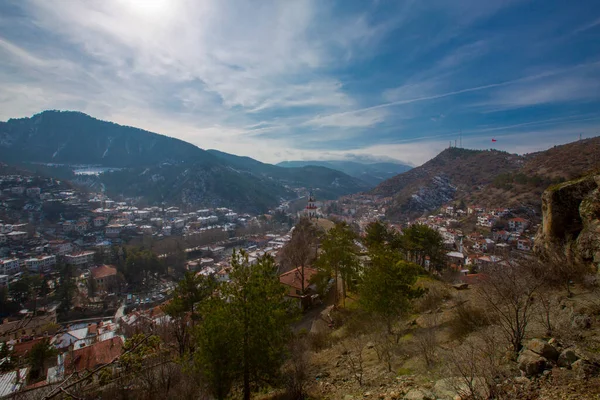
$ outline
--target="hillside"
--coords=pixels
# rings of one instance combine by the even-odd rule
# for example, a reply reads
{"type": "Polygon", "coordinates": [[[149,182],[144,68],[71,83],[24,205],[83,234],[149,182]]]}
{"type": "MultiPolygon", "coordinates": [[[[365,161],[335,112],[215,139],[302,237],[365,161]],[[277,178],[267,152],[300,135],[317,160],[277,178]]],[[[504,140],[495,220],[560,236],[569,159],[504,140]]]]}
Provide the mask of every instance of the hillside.
{"type": "Polygon", "coordinates": [[[340,192],[344,192],[351,193],[366,189],[371,186],[363,181],[352,177],[345,173],[335,169],[324,166],[312,165],[300,166],[289,168],[263,163],[248,157],[242,157],[214,150],[208,150],[207,152],[237,169],[251,173],[256,176],[264,177],[276,180],[288,187],[310,187],[320,199],[332,199],[338,197],[340,192]]]}
{"type": "Polygon", "coordinates": [[[411,166],[399,163],[386,162],[374,163],[363,163],[351,161],[337,160],[321,161],[314,160],[310,161],[283,161],[276,165],[288,168],[308,166],[319,166],[334,169],[361,180],[370,186],[374,186],[383,181],[403,172],[410,170],[411,166]]]}
{"type": "Polygon", "coordinates": [[[423,212],[435,210],[445,203],[453,201],[462,201],[487,207],[522,207],[538,213],[541,211],[541,194],[548,185],[577,177],[598,166],[600,161],[600,137],[594,138],[555,147],[546,151],[534,153],[522,156],[494,150],[470,150],[458,148],[448,148],[423,165],[385,181],[372,190],[372,194],[393,197],[387,212],[390,218],[395,219],[423,214],[423,212]]]}
{"type": "Polygon", "coordinates": [[[322,167],[285,168],[263,163],[247,157],[240,157],[217,151],[207,151],[181,140],[135,128],[96,119],[80,112],[62,111],[45,111],[30,118],[11,119],[6,122],[0,122],[0,158],[4,161],[25,168],[99,188],[104,187],[108,193],[114,196],[140,197],[151,203],[164,201],[190,205],[222,205],[245,211],[262,212],[279,204],[282,199],[293,199],[297,197],[295,191],[313,187],[320,199],[332,199],[342,195],[359,192],[369,188],[364,182],[338,171],[322,167]],[[72,171],[75,164],[119,169],[109,173],[104,173],[97,177],[76,177],[72,171]]]}

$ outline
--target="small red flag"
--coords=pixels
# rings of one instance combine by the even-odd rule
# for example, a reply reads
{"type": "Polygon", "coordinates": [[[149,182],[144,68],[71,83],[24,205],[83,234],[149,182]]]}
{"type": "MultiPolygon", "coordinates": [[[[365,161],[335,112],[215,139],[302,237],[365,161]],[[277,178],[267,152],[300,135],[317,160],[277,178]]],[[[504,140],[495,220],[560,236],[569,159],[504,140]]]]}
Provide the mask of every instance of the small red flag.
{"type": "Polygon", "coordinates": [[[497,140],[493,138],[492,137],[492,142],[496,142],[497,140]]]}

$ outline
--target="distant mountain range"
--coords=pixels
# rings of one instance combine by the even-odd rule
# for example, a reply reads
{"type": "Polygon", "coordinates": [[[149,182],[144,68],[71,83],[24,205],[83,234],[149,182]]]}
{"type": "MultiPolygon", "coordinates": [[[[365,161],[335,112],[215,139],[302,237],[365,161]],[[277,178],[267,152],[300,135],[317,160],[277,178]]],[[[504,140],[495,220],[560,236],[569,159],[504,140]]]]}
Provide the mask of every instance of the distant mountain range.
{"type": "Polygon", "coordinates": [[[394,220],[417,216],[425,212],[434,210],[447,203],[462,202],[488,207],[513,207],[539,213],[541,209],[541,194],[551,184],[578,177],[600,167],[600,136],[551,148],[546,151],[528,154],[523,156],[495,150],[471,150],[460,148],[448,148],[425,164],[380,183],[371,193],[392,198],[386,212],[388,217],[394,220]]]}
{"type": "Polygon", "coordinates": [[[296,192],[313,188],[319,198],[329,199],[366,190],[370,187],[362,181],[337,170],[316,166],[285,168],[263,163],[248,157],[241,157],[213,150],[207,151],[181,140],[135,128],[99,120],[79,112],[65,111],[45,111],[30,118],[11,119],[6,122],[0,122],[0,157],[4,162],[45,169],[46,173],[59,172],[64,177],[93,186],[104,186],[109,194],[142,197],[151,203],[163,201],[193,205],[222,205],[246,211],[261,212],[278,205],[282,199],[293,199],[299,196],[296,192]],[[70,174],[64,165],[91,165],[121,169],[116,171],[104,173],[97,177],[77,177],[70,174]],[[64,166],[55,169],[42,166],[38,164],[59,164],[64,166]]]}
{"type": "Polygon", "coordinates": [[[365,163],[342,160],[336,160],[320,161],[314,160],[312,161],[288,161],[277,163],[278,166],[289,168],[294,168],[308,166],[319,166],[337,170],[351,176],[359,179],[371,186],[375,186],[381,182],[394,176],[410,170],[412,167],[406,164],[389,162],[365,163]]]}

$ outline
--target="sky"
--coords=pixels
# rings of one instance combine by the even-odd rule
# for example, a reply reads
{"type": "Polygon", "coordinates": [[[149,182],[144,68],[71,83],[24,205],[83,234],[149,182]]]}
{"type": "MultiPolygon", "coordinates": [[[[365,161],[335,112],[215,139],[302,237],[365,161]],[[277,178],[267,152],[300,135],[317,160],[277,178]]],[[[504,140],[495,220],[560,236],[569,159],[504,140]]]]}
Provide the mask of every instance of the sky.
{"type": "Polygon", "coordinates": [[[600,2],[596,0],[559,1],[547,0],[355,0],[244,0],[105,0],[101,1],[41,0],[5,0],[0,3],[0,120],[29,116],[47,109],[78,110],[98,118],[183,139],[205,149],[212,148],[273,163],[286,160],[349,159],[368,161],[395,159],[418,166],[454,142],[468,148],[494,148],[523,154],[544,149],[584,137],[600,136],[600,2]]]}

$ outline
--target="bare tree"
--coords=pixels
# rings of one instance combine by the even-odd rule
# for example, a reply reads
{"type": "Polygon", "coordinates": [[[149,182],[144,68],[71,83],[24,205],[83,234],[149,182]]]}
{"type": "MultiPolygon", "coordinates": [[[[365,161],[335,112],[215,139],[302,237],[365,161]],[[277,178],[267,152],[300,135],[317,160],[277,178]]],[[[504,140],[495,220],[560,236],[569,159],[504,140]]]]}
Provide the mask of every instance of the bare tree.
{"type": "Polygon", "coordinates": [[[305,267],[312,263],[316,256],[317,230],[307,217],[303,217],[294,228],[291,239],[282,250],[283,258],[284,263],[300,270],[301,277],[302,293],[305,293],[305,267]]]}
{"type": "Polygon", "coordinates": [[[497,381],[501,381],[506,375],[502,368],[502,351],[493,328],[489,328],[480,331],[463,342],[460,347],[452,349],[448,356],[448,364],[451,375],[458,377],[453,381],[454,388],[462,398],[467,398],[475,400],[481,400],[489,398],[501,398],[502,388],[497,385],[497,381]]]}
{"type": "Polygon", "coordinates": [[[291,340],[289,346],[290,358],[283,368],[286,378],[286,382],[288,398],[293,400],[302,399],[306,396],[306,389],[309,379],[308,375],[309,363],[307,336],[303,335],[304,336],[294,336],[291,340]]]}
{"type": "Polygon", "coordinates": [[[485,278],[478,288],[477,294],[498,323],[504,335],[509,342],[515,355],[521,350],[522,342],[525,337],[532,314],[534,295],[541,286],[541,281],[527,264],[528,260],[518,260],[514,259],[505,264],[496,264],[484,269],[485,278]]]}
{"type": "Polygon", "coordinates": [[[344,352],[343,354],[346,364],[355,379],[361,387],[363,383],[364,371],[363,346],[361,340],[357,338],[353,338],[348,341],[349,347],[344,346],[344,352]]]}
{"type": "Polygon", "coordinates": [[[416,336],[416,342],[425,361],[428,368],[433,367],[436,361],[438,344],[437,332],[438,326],[438,313],[432,313],[434,314],[423,315],[423,329],[418,332],[416,336]]]}

